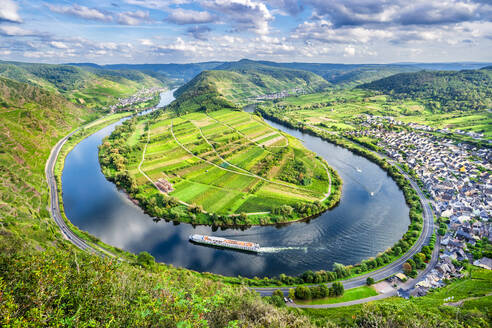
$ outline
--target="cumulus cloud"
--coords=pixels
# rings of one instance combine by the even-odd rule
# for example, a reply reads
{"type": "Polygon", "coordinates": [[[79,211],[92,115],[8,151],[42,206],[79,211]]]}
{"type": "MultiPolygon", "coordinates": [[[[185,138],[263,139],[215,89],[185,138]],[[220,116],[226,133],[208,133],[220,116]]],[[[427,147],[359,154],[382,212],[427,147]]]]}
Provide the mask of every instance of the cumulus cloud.
{"type": "Polygon", "coordinates": [[[217,12],[225,16],[234,25],[236,30],[250,30],[258,34],[269,34],[269,22],[273,20],[274,18],[265,4],[250,0],[207,0],[202,3],[204,7],[217,12]]]}
{"type": "Polygon", "coordinates": [[[38,34],[34,32],[33,31],[22,28],[18,26],[11,25],[8,25],[4,26],[0,26],[0,35],[9,36],[34,36],[38,34]]]}
{"type": "Polygon", "coordinates": [[[481,11],[479,11],[480,5],[476,3],[455,1],[427,2],[420,2],[414,5],[404,8],[396,22],[406,25],[414,24],[421,25],[444,24],[478,20],[481,20],[481,11]]]}
{"type": "Polygon", "coordinates": [[[373,29],[369,29],[362,27],[355,27],[335,28],[331,22],[324,20],[318,20],[316,21],[307,21],[297,27],[291,36],[292,38],[306,40],[315,40],[330,43],[366,43],[375,39],[384,39],[392,37],[394,33],[387,30],[373,29]]]}
{"type": "Polygon", "coordinates": [[[271,0],[267,2],[269,3],[268,4],[273,7],[280,10],[281,15],[296,15],[303,11],[304,7],[302,3],[298,0],[271,0]]]}
{"type": "Polygon", "coordinates": [[[0,8],[0,22],[5,21],[7,22],[20,23],[23,21],[18,13],[18,7],[16,3],[14,1],[10,0],[2,0],[2,2],[0,8]]]}
{"type": "Polygon", "coordinates": [[[181,25],[192,24],[201,24],[213,22],[215,17],[208,12],[206,11],[201,11],[189,10],[179,8],[174,10],[170,11],[169,15],[166,20],[173,23],[181,25]]]}
{"type": "Polygon", "coordinates": [[[69,47],[66,43],[59,41],[51,41],[49,44],[53,47],[59,49],[68,49],[69,47]]]}
{"type": "Polygon", "coordinates": [[[206,35],[213,30],[210,27],[201,25],[196,25],[191,27],[190,26],[187,30],[187,33],[194,37],[196,39],[202,40],[206,40],[206,35]]]}
{"type": "Polygon", "coordinates": [[[392,24],[415,25],[425,25],[455,23],[468,21],[489,20],[492,9],[490,2],[477,0],[441,0],[437,1],[421,0],[395,0],[391,1],[383,0],[333,0],[329,1],[321,0],[306,0],[307,3],[313,7],[314,13],[313,17],[317,18],[329,19],[335,27],[364,25],[371,24],[392,24]]]}
{"type": "Polygon", "coordinates": [[[352,46],[346,46],[344,49],[344,56],[354,56],[355,54],[355,48],[352,46]]]}
{"type": "Polygon", "coordinates": [[[321,0],[306,0],[307,3],[314,7],[314,17],[324,17],[332,22],[335,27],[359,25],[374,23],[390,22],[397,13],[398,9],[397,1],[375,0],[333,0],[329,1],[321,0]]]}
{"type": "Polygon", "coordinates": [[[156,9],[166,10],[170,9],[172,5],[180,5],[190,3],[195,1],[189,0],[124,0],[124,2],[128,3],[128,4],[140,6],[145,8],[156,9]]]}
{"type": "Polygon", "coordinates": [[[96,8],[88,8],[88,7],[75,4],[69,6],[49,5],[48,4],[48,8],[53,12],[74,16],[85,19],[90,20],[108,21],[112,21],[112,16],[104,13],[96,8]]]}
{"type": "Polygon", "coordinates": [[[149,22],[150,21],[150,17],[148,12],[137,10],[138,11],[130,12],[126,12],[118,13],[117,16],[117,21],[119,24],[126,25],[139,25],[145,22],[149,22]]]}

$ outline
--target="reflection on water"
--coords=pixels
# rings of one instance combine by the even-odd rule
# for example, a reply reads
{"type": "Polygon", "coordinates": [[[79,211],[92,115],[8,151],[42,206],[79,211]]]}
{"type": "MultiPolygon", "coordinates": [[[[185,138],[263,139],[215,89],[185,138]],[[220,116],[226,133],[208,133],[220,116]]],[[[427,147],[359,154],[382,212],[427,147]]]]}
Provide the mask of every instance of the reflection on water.
{"type": "MultiPolygon", "coordinates": [[[[403,235],[409,222],[408,211],[403,195],[394,182],[378,167],[364,158],[312,136],[268,122],[273,126],[303,140],[306,147],[324,157],[330,165],[336,169],[344,181],[341,202],[336,208],[307,223],[301,222],[278,228],[272,226],[264,227],[253,227],[244,231],[231,229],[214,231],[209,227],[196,227],[186,224],[174,225],[163,220],[155,222],[103,177],[98,163],[97,148],[103,138],[110,133],[118,123],[109,126],[85,139],[73,149],[67,157],[62,178],[63,198],[67,215],[74,224],[96,236],[107,243],[135,253],[148,250],[159,261],[200,271],[206,271],[228,275],[257,276],[271,276],[283,273],[294,275],[306,270],[330,269],[334,262],[352,264],[373,256],[391,246],[403,235]],[[213,235],[260,243],[264,251],[254,254],[206,247],[190,243],[187,238],[192,233],[213,235]]],[[[173,100],[172,93],[163,94],[162,106],[173,100]]]]}

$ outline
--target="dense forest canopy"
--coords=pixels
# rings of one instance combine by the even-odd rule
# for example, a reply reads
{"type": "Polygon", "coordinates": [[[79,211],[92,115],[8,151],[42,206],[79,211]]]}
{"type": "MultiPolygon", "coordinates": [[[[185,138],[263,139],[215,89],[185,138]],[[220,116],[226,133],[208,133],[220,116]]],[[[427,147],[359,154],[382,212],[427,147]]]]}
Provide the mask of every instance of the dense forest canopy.
{"type": "Polygon", "coordinates": [[[399,98],[411,98],[423,100],[432,111],[441,111],[445,112],[456,111],[484,110],[489,108],[492,104],[492,71],[484,69],[479,70],[445,71],[423,71],[412,73],[404,73],[398,74],[362,85],[359,88],[375,90],[399,98]]]}
{"type": "Polygon", "coordinates": [[[177,99],[168,107],[172,110],[179,114],[182,114],[197,111],[212,111],[224,108],[237,108],[234,104],[221,96],[215,85],[211,81],[213,78],[212,73],[206,71],[199,74],[188,83],[176,90],[174,94],[177,99]]]}

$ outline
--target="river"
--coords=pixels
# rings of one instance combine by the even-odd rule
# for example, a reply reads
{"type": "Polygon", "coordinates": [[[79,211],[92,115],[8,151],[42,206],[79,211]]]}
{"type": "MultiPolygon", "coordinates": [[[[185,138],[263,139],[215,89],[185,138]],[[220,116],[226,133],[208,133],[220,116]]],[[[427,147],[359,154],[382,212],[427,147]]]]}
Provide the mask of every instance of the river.
{"type": "MultiPolygon", "coordinates": [[[[98,160],[98,148],[104,137],[110,134],[121,121],[106,127],[81,141],[67,156],[62,176],[63,201],[67,216],[73,224],[99,238],[104,242],[134,253],[148,250],[158,261],[194,270],[211,272],[225,275],[258,276],[273,276],[281,273],[296,275],[307,270],[331,269],[334,262],[346,264],[354,264],[364,259],[375,256],[394,244],[405,232],[409,223],[408,209],[403,194],[393,180],[378,166],[364,158],[320,139],[266,120],[272,126],[302,140],[306,147],[323,157],[331,166],[337,170],[343,181],[342,198],[337,207],[308,222],[300,222],[280,227],[254,227],[244,230],[232,229],[213,231],[210,227],[168,223],[163,220],[156,223],[102,175],[98,160]],[[251,254],[191,244],[187,237],[193,233],[213,235],[256,242],[263,246],[263,253],[251,254]]],[[[174,99],[171,91],[161,94],[161,106],[168,104],[174,99]]]]}

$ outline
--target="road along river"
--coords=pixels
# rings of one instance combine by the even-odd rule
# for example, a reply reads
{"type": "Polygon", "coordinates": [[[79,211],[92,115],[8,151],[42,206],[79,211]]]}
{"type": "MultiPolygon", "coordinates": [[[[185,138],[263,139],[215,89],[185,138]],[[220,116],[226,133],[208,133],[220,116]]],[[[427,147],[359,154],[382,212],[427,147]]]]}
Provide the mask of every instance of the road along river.
{"type": "MultiPolygon", "coordinates": [[[[109,135],[120,122],[111,125],[84,139],[67,156],[62,177],[63,200],[67,217],[78,227],[91,233],[107,243],[135,253],[148,250],[158,261],[199,271],[207,271],[226,275],[257,276],[272,276],[282,273],[296,275],[306,270],[331,269],[333,263],[354,264],[362,260],[376,255],[394,244],[405,232],[409,223],[408,210],[403,194],[392,179],[378,166],[364,158],[316,137],[267,121],[271,125],[304,141],[305,146],[325,158],[330,165],[337,170],[343,181],[343,189],[340,204],[335,208],[308,222],[301,222],[279,227],[253,227],[243,231],[231,229],[214,231],[209,227],[168,223],[164,221],[156,222],[131,202],[123,192],[117,190],[114,184],[106,180],[101,172],[98,160],[98,147],[105,136],[109,135]],[[188,236],[193,233],[219,236],[256,242],[262,246],[262,251],[257,255],[196,245],[188,243],[188,236]]],[[[163,93],[162,106],[173,100],[170,93],[163,93]]]]}

